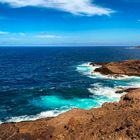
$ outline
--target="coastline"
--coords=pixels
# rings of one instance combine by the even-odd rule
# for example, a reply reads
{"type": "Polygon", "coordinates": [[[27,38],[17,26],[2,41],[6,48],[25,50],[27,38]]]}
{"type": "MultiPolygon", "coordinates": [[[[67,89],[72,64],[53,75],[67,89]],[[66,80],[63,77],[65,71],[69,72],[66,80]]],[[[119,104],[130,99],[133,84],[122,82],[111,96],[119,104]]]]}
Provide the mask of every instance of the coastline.
{"type": "Polygon", "coordinates": [[[91,63],[92,66],[99,65],[100,65],[102,66],[96,69],[95,69],[94,73],[95,72],[105,75],[114,75],[115,77],[124,75],[131,76],[140,76],[140,60],[125,60],[127,61],[115,62],[99,63],[91,63]]]}
{"type": "MultiPolygon", "coordinates": [[[[121,139],[125,139],[129,140],[130,139],[135,138],[136,140],[140,138],[140,136],[138,133],[140,125],[140,107],[139,109],[140,103],[140,88],[135,89],[135,87],[121,90],[116,94],[122,94],[122,92],[128,92],[126,95],[122,96],[120,101],[117,103],[105,103],[99,108],[94,108],[89,110],[77,109],[73,109],[69,111],[55,117],[41,119],[33,121],[14,123],[5,123],[0,125],[0,137],[2,140],[9,139],[29,139],[34,140],[38,138],[39,140],[50,139],[56,140],[56,139],[60,140],[71,139],[81,140],[84,138],[90,140],[90,139],[101,140],[101,139],[114,140],[116,137],[121,139]]],[[[130,61],[118,62],[112,62],[110,68],[110,63],[99,63],[103,66],[94,70],[97,72],[99,72],[105,75],[110,75],[114,74],[115,78],[121,75],[139,76],[140,72],[139,73],[139,68],[140,60],[128,60],[130,61]],[[114,65],[115,67],[115,72],[114,71],[114,65]],[[120,63],[122,64],[120,68],[120,63]],[[117,67],[118,72],[116,72],[117,67]],[[109,71],[106,69],[109,68],[109,71]],[[134,66],[134,62],[136,62],[135,64],[134,66]],[[105,73],[101,72],[105,71],[105,73]]],[[[90,64],[94,66],[94,63],[90,64]]]]}
{"type": "Polygon", "coordinates": [[[140,49],[140,46],[136,46],[135,48],[140,49]]]}
{"type": "Polygon", "coordinates": [[[70,139],[70,140],[74,139],[79,140],[85,139],[92,140],[90,139],[99,140],[103,139],[106,140],[115,140],[116,138],[121,139],[128,140],[133,139],[138,140],[140,137],[139,129],[140,125],[140,89],[136,89],[135,91],[134,89],[129,91],[129,93],[121,97],[121,100],[117,103],[107,103],[103,104],[101,108],[94,108],[90,110],[76,109],[71,110],[56,117],[52,118],[46,118],[34,121],[23,122],[15,123],[5,123],[0,125],[0,136],[1,140],[5,140],[8,139],[12,140],[19,139],[24,139],[37,140],[35,139],[44,140],[44,139],[51,140],[66,140],[70,139]]]}

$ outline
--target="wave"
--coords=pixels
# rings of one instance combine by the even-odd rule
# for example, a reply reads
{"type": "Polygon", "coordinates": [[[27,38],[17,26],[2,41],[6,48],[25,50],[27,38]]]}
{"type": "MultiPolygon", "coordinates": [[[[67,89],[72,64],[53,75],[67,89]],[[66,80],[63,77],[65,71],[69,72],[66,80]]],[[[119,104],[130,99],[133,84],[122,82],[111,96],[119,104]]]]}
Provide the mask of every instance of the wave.
{"type": "Polygon", "coordinates": [[[101,79],[105,80],[105,83],[112,83],[113,87],[109,86],[106,85],[108,84],[98,83],[94,83],[90,85],[92,87],[88,88],[88,91],[94,95],[103,96],[107,97],[107,102],[110,101],[119,101],[121,96],[127,93],[125,93],[125,92],[121,94],[117,94],[116,91],[117,91],[129,88],[139,88],[140,86],[140,77],[135,76],[119,75],[121,76],[111,75],[104,75],[94,71],[96,70],[94,69],[101,67],[100,65],[92,66],[89,62],[81,65],[78,65],[77,68],[78,72],[82,73],[82,74],[86,75],[90,78],[95,79],[101,79]]]}
{"type": "Polygon", "coordinates": [[[102,66],[98,65],[94,66],[90,65],[90,62],[86,62],[88,63],[84,63],[82,64],[77,66],[76,70],[82,74],[87,75],[91,75],[91,74],[96,68],[100,68],[102,66]]]}
{"type": "Polygon", "coordinates": [[[52,117],[58,116],[59,115],[67,111],[65,110],[60,110],[62,111],[58,110],[51,110],[49,111],[45,111],[40,113],[36,115],[26,115],[15,117],[8,118],[4,119],[7,120],[3,122],[1,121],[0,120],[0,124],[6,122],[16,122],[27,121],[31,121],[43,118],[52,117]]]}
{"type": "Polygon", "coordinates": [[[96,65],[94,66],[90,65],[90,62],[86,62],[88,63],[84,63],[82,64],[77,66],[77,71],[83,74],[88,76],[90,78],[98,79],[96,78],[100,79],[104,79],[119,80],[131,80],[135,81],[139,80],[139,84],[140,82],[140,77],[136,76],[121,75],[115,75],[117,74],[111,75],[112,74],[108,75],[104,75],[98,72],[95,72],[95,69],[98,68],[103,67],[100,65],[96,65]]]}
{"type": "MultiPolygon", "coordinates": [[[[134,76],[120,75],[122,76],[118,77],[110,75],[109,76],[103,75],[99,73],[94,72],[96,68],[102,67],[100,65],[92,66],[89,62],[77,66],[76,70],[80,73],[89,77],[89,78],[98,79],[103,79],[104,82],[101,81],[103,80],[98,81],[98,83],[95,83],[95,80],[93,84],[89,85],[89,88],[86,89],[91,93],[90,97],[84,98],[76,98],[68,99],[62,98],[58,96],[52,96],[54,95],[48,96],[42,96],[37,99],[32,100],[31,103],[32,105],[46,109],[51,108],[53,108],[48,111],[45,111],[40,113],[36,115],[26,115],[8,118],[7,119],[6,117],[4,122],[13,122],[30,121],[48,117],[54,117],[67,111],[73,108],[77,108],[90,109],[94,107],[100,107],[103,103],[108,102],[114,102],[119,101],[121,96],[127,93],[125,93],[125,92],[121,94],[117,94],[116,91],[128,88],[135,87],[140,87],[140,77],[134,76]],[[109,82],[114,86],[109,86],[109,82]]],[[[0,123],[3,123],[3,121],[0,121],[0,123]]]]}
{"type": "MultiPolygon", "coordinates": [[[[113,88],[101,85],[102,84],[97,83],[95,84],[90,85],[93,87],[87,89],[89,90],[89,91],[95,95],[104,96],[108,97],[110,99],[118,99],[123,95],[121,94],[116,94],[116,90],[117,91],[120,89],[117,87],[114,88],[113,86],[113,88]]],[[[124,92],[123,94],[125,94],[124,92]]]]}

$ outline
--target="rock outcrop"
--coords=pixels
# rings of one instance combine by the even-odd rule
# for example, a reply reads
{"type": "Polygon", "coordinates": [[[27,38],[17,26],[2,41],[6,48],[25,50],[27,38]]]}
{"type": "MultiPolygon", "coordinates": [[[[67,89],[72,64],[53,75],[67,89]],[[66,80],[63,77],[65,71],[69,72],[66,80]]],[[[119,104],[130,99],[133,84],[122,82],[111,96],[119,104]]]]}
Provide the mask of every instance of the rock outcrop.
{"type": "Polygon", "coordinates": [[[0,125],[0,140],[140,140],[140,89],[131,89],[128,94],[124,95],[121,99],[119,103],[106,103],[100,108],[94,108],[90,110],[74,109],[58,116],[54,118],[50,118],[42,119],[34,121],[15,123],[6,123],[0,125]]]}
{"type": "MultiPolygon", "coordinates": [[[[95,72],[98,72],[105,75],[109,75],[113,74],[122,75],[137,76],[140,76],[140,60],[129,60],[121,62],[116,62],[102,63],[98,63],[102,66],[99,68],[95,69],[94,73],[95,72]]],[[[92,66],[92,63],[91,64],[92,66]]]]}
{"type": "Polygon", "coordinates": [[[136,46],[136,48],[140,49],[140,46],[136,46]]]}

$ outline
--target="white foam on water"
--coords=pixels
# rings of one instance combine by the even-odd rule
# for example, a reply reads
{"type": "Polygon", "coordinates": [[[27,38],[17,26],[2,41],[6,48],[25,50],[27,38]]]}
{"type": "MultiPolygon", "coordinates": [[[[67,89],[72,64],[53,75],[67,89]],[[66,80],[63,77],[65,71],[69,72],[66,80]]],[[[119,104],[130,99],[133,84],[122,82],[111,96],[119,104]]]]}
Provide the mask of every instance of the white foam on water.
{"type": "MultiPolygon", "coordinates": [[[[90,61],[89,63],[85,63],[77,66],[76,70],[82,74],[85,75],[89,76],[88,77],[97,79],[97,78],[110,80],[114,81],[118,80],[117,83],[118,83],[116,87],[111,87],[102,85],[101,83],[97,83],[90,85],[92,87],[88,88],[88,90],[91,94],[92,93],[94,98],[86,99],[79,99],[81,100],[75,99],[72,103],[78,107],[88,106],[89,108],[94,107],[95,104],[95,107],[100,107],[103,103],[108,102],[110,102],[119,101],[121,96],[127,93],[125,93],[125,92],[121,94],[116,94],[116,91],[123,89],[129,88],[140,87],[140,77],[134,76],[129,76],[125,75],[117,76],[110,75],[108,76],[100,74],[101,73],[94,72],[96,68],[100,68],[102,66],[98,65],[94,66],[90,65],[90,61]],[[125,85],[124,85],[118,82],[123,81],[125,82],[125,85]],[[95,102],[95,95],[98,96],[99,96],[99,98],[97,97],[95,102]],[[78,101],[78,105],[77,103],[78,101]],[[90,104],[90,107],[89,106],[90,104]]],[[[16,117],[6,118],[6,122],[13,122],[30,121],[48,117],[54,117],[67,111],[72,108],[67,109],[69,108],[65,109],[64,108],[60,110],[55,110],[45,111],[40,113],[36,115],[28,115],[20,116],[16,117]]],[[[4,122],[0,121],[0,124],[4,122]]],[[[67,104],[66,100],[64,103],[66,102],[67,104]]],[[[45,99],[47,98],[42,98],[45,99]]]]}
{"type": "MultiPolygon", "coordinates": [[[[110,74],[110,75],[104,75],[98,72],[95,72],[95,70],[97,67],[96,66],[93,66],[94,68],[93,68],[93,71],[91,72],[91,75],[89,76],[90,78],[111,79],[111,80],[125,80],[125,79],[127,80],[127,79],[134,78],[134,76],[128,76],[128,75],[117,75],[117,74],[114,74],[112,75],[110,74]]],[[[98,68],[100,68],[98,67],[98,68]]],[[[100,66],[101,67],[101,66],[100,66]]]]}
{"type": "Polygon", "coordinates": [[[140,77],[136,76],[131,76],[123,75],[117,76],[119,75],[103,75],[97,72],[95,72],[96,67],[97,68],[99,68],[102,66],[98,65],[94,66],[90,65],[90,63],[85,63],[83,64],[78,66],[77,69],[78,71],[83,74],[88,76],[89,78],[98,79],[111,80],[113,82],[117,81],[117,86],[113,87],[111,87],[105,86],[100,83],[96,83],[91,85],[91,88],[88,88],[88,91],[94,95],[104,96],[108,98],[110,100],[112,99],[114,101],[119,101],[120,97],[125,94],[126,94],[125,92],[121,94],[117,94],[116,91],[117,91],[128,88],[136,88],[140,87],[140,77]],[[87,71],[84,70],[86,69],[88,70],[88,74],[87,71]],[[78,69],[79,67],[82,69],[78,69]],[[90,68],[85,68],[88,67],[90,68]]]}
{"type": "Polygon", "coordinates": [[[78,71],[83,74],[89,76],[87,77],[92,78],[96,79],[96,78],[100,79],[104,79],[117,80],[126,80],[126,82],[130,80],[132,80],[132,82],[130,82],[132,86],[140,87],[140,77],[136,76],[120,75],[114,75],[116,74],[112,75],[104,75],[98,72],[95,72],[95,69],[98,68],[103,67],[100,65],[94,65],[96,66],[90,65],[90,62],[86,63],[85,63],[77,66],[77,71],[78,71]]]}
{"type": "Polygon", "coordinates": [[[85,75],[91,75],[92,72],[97,68],[102,67],[98,65],[93,67],[94,66],[90,65],[90,62],[88,62],[77,66],[76,70],[81,73],[85,75]]]}
{"type": "Polygon", "coordinates": [[[138,88],[140,88],[140,77],[132,77],[134,78],[130,79],[129,83],[129,87],[138,88]]]}
{"type": "MultiPolygon", "coordinates": [[[[96,83],[98,84],[94,84],[90,85],[93,87],[89,88],[88,87],[89,92],[95,94],[93,95],[105,96],[109,98],[110,99],[119,99],[122,95],[123,94],[116,94],[116,90],[117,92],[119,88],[118,87],[114,88],[102,86],[103,85],[96,83]]],[[[123,93],[124,96],[125,93],[123,93]]]]}
{"type": "Polygon", "coordinates": [[[102,67],[101,65],[94,65],[96,66],[90,65],[90,62],[88,62],[77,66],[76,70],[81,73],[88,76],[90,78],[92,78],[97,79],[95,78],[105,79],[120,80],[128,79],[129,78],[133,78],[133,76],[121,75],[104,75],[98,72],[95,72],[95,69],[102,67]]]}
{"type": "MultiPolygon", "coordinates": [[[[48,111],[42,112],[36,115],[25,115],[16,117],[12,117],[8,119],[9,118],[7,118],[6,122],[16,122],[27,121],[31,121],[43,118],[52,117],[58,116],[59,115],[67,111],[68,110],[60,110],[62,111],[54,110],[50,110],[52,111],[48,111]]],[[[1,123],[3,123],[2,121],[1,123]]]]}
{"type": "Polygon", "coordinates": [[[105,79],[118,80],[124,80],[130,78],[129,76],[125,75],[119,75],[121,76],[115,75],[104,75],[97,72],[95,72],[93,71],[91,75],[88,77],[92,78],[96,78],[105,79]]]}

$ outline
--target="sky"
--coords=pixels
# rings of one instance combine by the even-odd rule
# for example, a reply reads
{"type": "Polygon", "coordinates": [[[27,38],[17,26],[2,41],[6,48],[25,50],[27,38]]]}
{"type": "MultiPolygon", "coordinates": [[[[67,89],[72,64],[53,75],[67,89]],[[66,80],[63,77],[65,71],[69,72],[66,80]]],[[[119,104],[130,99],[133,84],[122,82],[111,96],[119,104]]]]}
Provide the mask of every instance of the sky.
{"type": "Polygon", "coordinates": [[[0,46],[125,46],[140,45],[140,0],[0,0],[0,46]]]}

